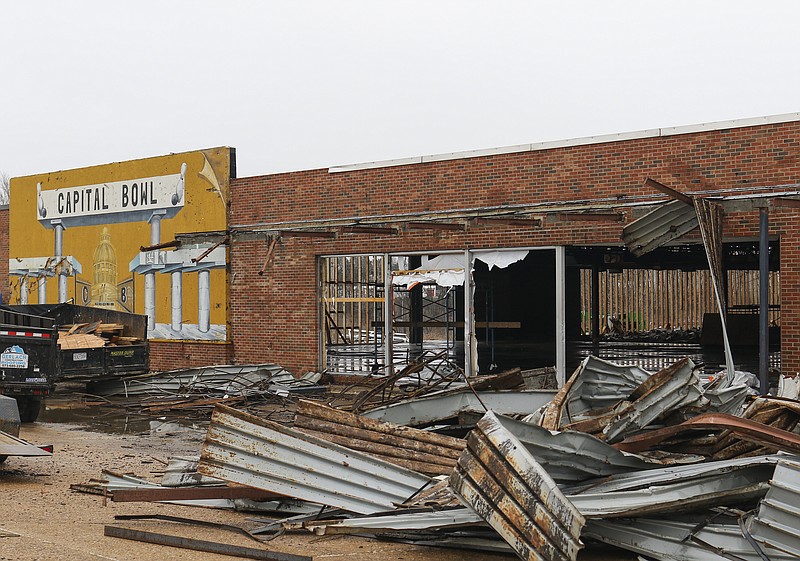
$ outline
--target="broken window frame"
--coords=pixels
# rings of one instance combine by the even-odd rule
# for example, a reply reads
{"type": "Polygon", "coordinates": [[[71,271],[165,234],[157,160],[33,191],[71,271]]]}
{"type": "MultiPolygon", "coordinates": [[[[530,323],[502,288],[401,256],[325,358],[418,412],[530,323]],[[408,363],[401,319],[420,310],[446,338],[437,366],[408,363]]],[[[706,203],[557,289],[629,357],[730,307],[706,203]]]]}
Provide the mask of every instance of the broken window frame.
{"type": "MultiPolygon", "coordinates": [[[[553,251],[555,264],[555,287],[556,311],[554,321],[555,338],[556,374],[559,386],[563,385],[566,377],[566,317],[565,290],[566,268],[566,246],[528,246],[526,247],[501,247],[458,250],[435,250],[382,253],[349,253],[320,255],[317,259],[318,287],[319,349],[320,367],[325,368],[327,364],[327,350],[325,332],[326,309],[323,283],[327,282],[324,267],[329,259],[369,257],[382,258],[383,264],[384,301],[382,306],[384,311],[382,332],[386,335],[381,338],[384,364],[393,365],[393,316],[384,312],[393,309],[392,266],[393,258],[416,256],[451,255],[461,255],[465,270],[470,272],[464,276],[464,372],[467,377],[478,374],[477,362],[478,356],[474,314],[474,282],[472,276],[472,269],[476,258],[493,252],[553,251]]],[[[385,373],[390,374],[393,368],[389,366],[385,373]]],[[[376,345],[378,340],[377,331],[375,337],[376,345]]],[[[381,354],[376,351],[376,358],[381,354]]]]}

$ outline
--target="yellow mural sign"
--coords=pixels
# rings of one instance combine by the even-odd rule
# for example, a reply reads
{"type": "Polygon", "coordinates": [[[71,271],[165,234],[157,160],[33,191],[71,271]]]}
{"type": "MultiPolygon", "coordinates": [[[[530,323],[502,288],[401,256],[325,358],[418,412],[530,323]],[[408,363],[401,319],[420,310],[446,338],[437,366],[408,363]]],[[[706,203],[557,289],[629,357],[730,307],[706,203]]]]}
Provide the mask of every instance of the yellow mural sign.
{"type": "Polygon", "coordinates": [[[24,304],[68,302],[148,315],[148,336],[153,339],[227,340],[227,247],[211,243],[175,244],[176,234],[224,231],[227,227],[227,204],[232,165],[232,149],[224,147],[11,179],[10,189],[9,238],[9,276],[11,287],[11,303],[24,304]]]}

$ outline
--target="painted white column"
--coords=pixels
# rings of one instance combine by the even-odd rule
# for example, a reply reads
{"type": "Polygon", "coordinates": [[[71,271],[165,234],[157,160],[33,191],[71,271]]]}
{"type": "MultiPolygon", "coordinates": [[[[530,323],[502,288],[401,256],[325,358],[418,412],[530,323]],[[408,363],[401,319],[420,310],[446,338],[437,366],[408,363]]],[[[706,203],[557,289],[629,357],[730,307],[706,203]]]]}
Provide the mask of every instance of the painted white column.
{"type": "Polygon", "coordinates": [[[383,254],[384,266],[384,326],[383,333],[385,372],[386,376],[394,374],[393,359],[393,290],[391,268],[391,258],[389,254],[383,254]]]}
{"type": "Polygon", "coordinates": [[[565,286],[566,276],[566,270],[565,247],[560,246],[555,248],[555,275],[556,273],[555,286],[556,309],[555,330],[556,338],[555,342],[556,348],[556,375],[559,388],[564,385],[566,378],[566,308],[565,304],[566,296],[565,286]]]}
{"type": "Polygon", "coordinates": [[[24,305],[28,305],[28,286],[27,277],[23,276],[24,277],[20,277],[20,304],[24,305]]]}
{"type": "Polygon", "coordinates": [[[151,245],[156,245],[160,243],[161,233],[160,223],[162,218],[161,214],[153,213],[150,219],[150,225],[151,229],[150,242],[151,245]]]}
{"type": "Polygon", "coordinates": [[[210,270],[205,269],[198,271],[198,327],[200,332],[207,333],[210,329],[210,270]]]}
{"type": "Polygon", "coordinates": [[[156,281],[154,272],[147,272],[145,275],[145,294],[144,311],[148,318],[148,330],[151,330],[155,329],[156,322],[155,313],[155,290],[156,281]]]}
{"type": "Polygon", "coordinates": [[[47,294],[46,296],[47,279],[46,275],[42,274],[38,279],[38,304],[46,304],[47,294]]]}
{"type": "Polygon", "coordinates": [[[66,302],[67,298],[67,271],[60,262],[63,255],[63,245],[64,227],[60,220],[56,221],[53,221],[55,238],[54,256],[55,256],[57,265],[58,290],[58,302],[61,303],[66,302]]]}
{"type": "Polygon", "coordinates": [[[465,376],[469,378],[477,374],[476,370],[477,352],[474,342],[473,325],[473,284],[471,272],[472,268],[471,266],[472,258],[470,249],[466,249],[464,253],[464,353],[465,357],[464,370],[465,376]]]}
{"type": "Polygon", "coordinates": [[[171,273],[171,328],[175,331],[181,331],[182,327],[182,271],[178,270],[171,273]]]}
{"type": "MultiPolygon", "coordinates": [[[[148,330],[154,330],[156,326],[156,278],[154,270],[145,273],[145,280],[144,309],[148,324],[148,330]]],[[[162,214],[154,213],[149,220],[150,224],[150,245],[156,245],[160,243],[161,231],[160,225],[162,214]]]]}
{"type": "Polygon", "coordinates": [[[144,274],[144,287],[145,295],[144,309],[147,320],[148,330],[152,330],[155,329],[155,274],[151,272],[144,274]]]}

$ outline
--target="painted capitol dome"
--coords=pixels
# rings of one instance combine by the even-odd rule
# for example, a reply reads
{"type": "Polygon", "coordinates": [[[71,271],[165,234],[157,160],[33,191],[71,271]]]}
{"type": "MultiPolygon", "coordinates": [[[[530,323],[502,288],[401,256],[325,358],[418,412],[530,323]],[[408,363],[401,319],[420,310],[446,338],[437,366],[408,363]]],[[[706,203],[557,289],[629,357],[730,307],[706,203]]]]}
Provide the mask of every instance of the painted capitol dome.
{"type": "Polygon", "coordinates": [[[111,242],[111,237],[108,228],[104,227],[100,237],[100,241],[94,253],[93,278],[91,289],[91,306],[116,309],[117,289],[117,259],[116,252],[111,242]]]}

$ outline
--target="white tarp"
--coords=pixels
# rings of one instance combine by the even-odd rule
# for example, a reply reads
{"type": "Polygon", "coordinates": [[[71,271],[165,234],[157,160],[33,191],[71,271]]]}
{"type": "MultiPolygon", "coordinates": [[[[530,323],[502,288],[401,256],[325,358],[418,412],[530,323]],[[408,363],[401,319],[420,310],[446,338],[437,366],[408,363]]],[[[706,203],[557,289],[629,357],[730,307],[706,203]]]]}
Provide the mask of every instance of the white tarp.
{"type": "MultiPolygon", "coordinates": [[[[409,271],[400,271],[393,274],[392,285],[407,285],[409,288],[418,283],[431,282],[443,287],[459,286],[464,284],[464,254],[443,254],[431,259],[420,268],[409,271]]],[[[514,263],[523,260],[528,254],[530,250],[497,250],[495,251],[478,252],[474,254],[473,260],[479,260],[487,264],[490,269],[494,267],[505,268],[514,263]]]]}
{"type": "Polygon", "coordinates": [[[523,260],[528,254],[530,250],[495,250],[497,251],[485,252],[474,252],[474,259],[479,260],[487,264],[490,270],[494,267],[501,268],[505,268],[514,263],[523,260]]]}
{"type": "Polygon", "coordinates": [[[431,282],[444,287],[464,285],[464,254],[444,254],[431,259],[421,267],[415,270],[393,273],[392,285],[406,285],[410,287],[418,283],[431,282]]]}

